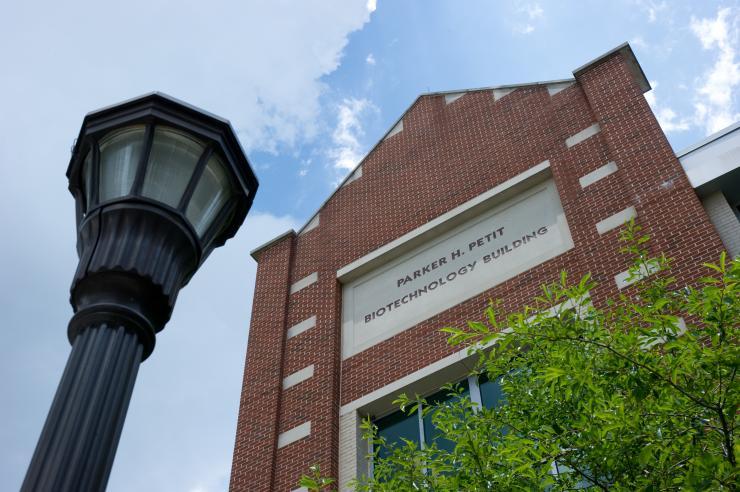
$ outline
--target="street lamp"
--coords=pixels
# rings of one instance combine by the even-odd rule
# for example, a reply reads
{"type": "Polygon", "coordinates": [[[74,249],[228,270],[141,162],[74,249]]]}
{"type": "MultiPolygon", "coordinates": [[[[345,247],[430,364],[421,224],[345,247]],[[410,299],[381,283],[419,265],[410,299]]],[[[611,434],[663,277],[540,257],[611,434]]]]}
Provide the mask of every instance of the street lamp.
{"type": "MultiPolygon", "coordinates": [[[[78,267],[72,282],[70,301],[75,311],[67,329],[72,350],[22,486],[23,491],[96,491],[105,489],[140,363],[154,351],[155,337],[170,318],[179,290],[186,284],[212,250],[233,236],[244,220],[259,184],[229,122],[160,93],[153,93],[90,113],[85,117],[67,171],[70,190],[76,201],[78,267]]],[[[205,330],[193,336],[207,337],[205,330]]]]}

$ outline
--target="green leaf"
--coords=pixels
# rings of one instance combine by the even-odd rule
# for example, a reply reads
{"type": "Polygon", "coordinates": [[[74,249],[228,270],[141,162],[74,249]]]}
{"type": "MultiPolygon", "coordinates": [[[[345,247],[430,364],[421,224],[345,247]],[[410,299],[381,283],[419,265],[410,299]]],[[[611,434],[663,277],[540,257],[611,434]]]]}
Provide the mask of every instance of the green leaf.
{"type": "MultiPolygon", "coordinates": [[[[621,293],[592,306],[582,299],[594,284],[586,275],[569,287],[567,274],[552,279],[528,308],[515,309],[499,324],[496,301],[489,303],[483,314],[485,321],[470,321],[461,328],[443,327],[449,343],[467,346],[477,363],[475,370],[486,373],[492,381],[499,381],[502,395],[496,408],[478,408],[469,397],[445,385],[454,395],[441,406],[428,405],[422,398],[401,394],[395,402],[408,412],[422,410],[424,426],[433,424],[441,436],[421,449],[412,441],[404,441],[386,458],[373,457],[374,476],[357,481],[356,491],[482,491],[577,490],[582,479],[575,467],[606,485],[609,490],[731,490],[738,481],[738,468],[729,460],[740,458],[740,445],[734,432],[740,404],[737,373],[740,357],[740,260],[720,258],[702,285],[693,277],[689,289],[674,287],[668,258],[650,253],[646,236],[632,219],[620,233],[627,244],[622,249],[633,257],[635,273],[651,265],[663,272],[644,278],[629,296],[621,293]],[[576,315],[563,308],[554,318],[542,312],[567,300],[586,307],[576,315]],[[676,328],[679,316],[689,321],[683,334],[676,328]],[[553,461],[561,468],[560,476],[548,473],[553,461]],[[646,349],[645,340],[661,342],[646,349]],[[724,448],[727,441],[733,442],[731,452],[724,448]],[[721,405],[724,427],[716,406],[721,405]],[[483,350],[480,342],[494,343],[483,350]],[[511,331],[498,334],[505,327],[511,331]]],[[[361,425],[374,444],[382,442],[369,419],[361,425]]],[[[308,476],[321,487],[320,477],[308,476]]]]}
{"type": "Polygon", "coordinates": [[[560,378],[566,374],[564,370],[558,367],[548,367],[544,369],[541,378],[546,382],[551,382],[560,378]]]}

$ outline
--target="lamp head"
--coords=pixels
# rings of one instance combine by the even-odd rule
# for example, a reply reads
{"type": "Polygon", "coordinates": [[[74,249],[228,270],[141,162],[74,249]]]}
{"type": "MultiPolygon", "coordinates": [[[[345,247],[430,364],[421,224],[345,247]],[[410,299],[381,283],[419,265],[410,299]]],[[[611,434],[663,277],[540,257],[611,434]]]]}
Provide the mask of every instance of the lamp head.
{"type": "Polygon", "coordinates": [[[71,302],[76,313],[70,324],[69,334],[71,341],[89,318],[116,313],[131,325],[132,317],[151,340],[147,356],[153,347],[154,334],[162,329],[170,316],[178,293],[212,251],[234,235],[244,220],[256,193],[258,182],[231,126],[228,121],[160,93],[152,93],[86,114],[74,147],[67,173],[70,191],[76,200],[79,264],[71,287],[71,302]]]}

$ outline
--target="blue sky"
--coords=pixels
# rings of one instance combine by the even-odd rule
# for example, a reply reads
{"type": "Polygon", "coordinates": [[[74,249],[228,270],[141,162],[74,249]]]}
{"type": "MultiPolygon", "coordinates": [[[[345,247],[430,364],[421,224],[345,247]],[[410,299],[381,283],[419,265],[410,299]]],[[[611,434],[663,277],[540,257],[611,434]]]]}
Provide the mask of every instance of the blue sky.
{"type": "Polygon", "coordinates": [[[228,482],[256,265],[247,252],[287,229],[300,227],[420,93],[566,78],[577,67],[628,40],[654,89],[646,95],[676,151],[740,119],[738,41],[740,14],[737,2],[628,0],[547,2],[410,0],[404,1],[253,1],[215,2],[141,0],[113,3],[73,0],[66,2],[13,2],[0,9],[0,193],[0,272],[0,443],[0,490],[19,488],[69,351],[65,328],[71,314],[67,293],[76,264],[73,207],[64,176],[71,144],[87,111],[157,89],[231,119],[262,184],[251,213],[237,237],[215,253],[180,295],[173,317],[140,372],[109,485],[109,491],[225,491],[228,482]]]}
{"type": "MultiPolygon", "coordinates": [[[[700,92],[703,88],[716,95],[718,87],[705,87],[712,73],[724,90],[733,93],[738,73],[734,61],[737,19],[731,3],[697,2],[557,2],[381,2],[368,24],[351,33],[339,68],[321,80],[328,86],[321,98],[323,131],[313,143],[273,156],[260,151],[251,154],[265,184],[260,199],[269,200],[269,209],[302,218],[307,204],[312,210],[319,206],[344,171],[332,151],[342,144],[334,138],[343,116],[354,123],[347,128],[356,141],[345,139],[343,144],[358,158],[366,153],[420,93],[572,77],[572,70],[623,42],[629,41],[655,90],[649,95],[676,151],[727,124],[710,124],[699,116],[696,106],[713,98],[700,92]],[[278,194],[267,191],[270,186],[285,188],[286,180],[299,191],[297,200],[283,201],[278,194]],[[289,165],[299,166],[292,176],[284,173],[289,165]],[[313,191],[321,195],[312,201],[313,191]],[[729,30],[723,39],[722,29],[729,30]]],[[[737,103],[731,98],[717,103],[727,109],[729,125],[737,103]]]]}

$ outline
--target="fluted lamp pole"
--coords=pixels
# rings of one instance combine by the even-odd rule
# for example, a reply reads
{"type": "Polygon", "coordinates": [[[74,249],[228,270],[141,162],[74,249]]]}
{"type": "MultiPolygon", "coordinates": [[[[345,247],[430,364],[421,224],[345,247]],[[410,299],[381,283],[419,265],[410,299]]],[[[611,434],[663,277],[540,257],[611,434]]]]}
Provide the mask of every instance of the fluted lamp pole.
{"type": "MultiPolygon", "coordinates": [[[[170,318],[179,290],[187,283],[213,249],[224,244],[241,227],[259,184],[229,122],[162,94],[153,93],[90,113],[85,117],[66,173],[76,204],[78,266],[72,283],[70,299],[74,312],[67,330],[72,349],[22,486],[22,491],[102,491],[106,487],[140,363],[153,352],[156,336],[170,318]]],[[[207,337],[203,331],[192,336],[207,337]]]]}

